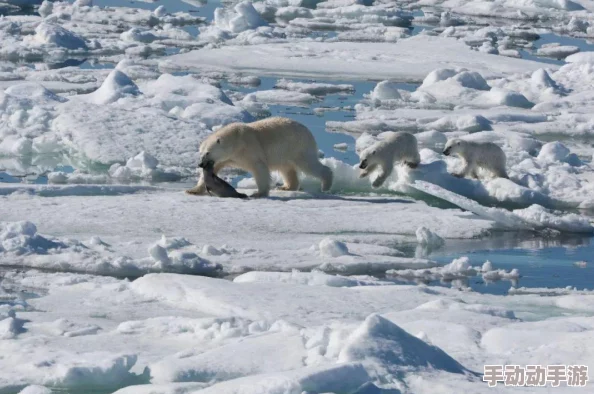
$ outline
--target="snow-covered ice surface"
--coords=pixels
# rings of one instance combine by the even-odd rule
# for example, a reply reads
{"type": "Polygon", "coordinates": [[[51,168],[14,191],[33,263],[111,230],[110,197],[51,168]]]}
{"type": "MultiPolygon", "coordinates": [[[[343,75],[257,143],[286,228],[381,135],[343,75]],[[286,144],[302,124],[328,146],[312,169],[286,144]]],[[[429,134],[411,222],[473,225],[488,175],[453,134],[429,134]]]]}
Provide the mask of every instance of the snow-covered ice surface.
{"type": "Polygon", "coordinates": [[[194,70],[228,70],[253,73],[260,75],[288,75],[315,78],[365,79],[371,77],[382,79],[396,79],[402,81],[418,81],[445,62],[455,67],[469,67],[490,76],[536,69],[541,67],[537,62],[523,62],[516,59],[504,57],[493,58],[487,54],[470,51],[463,43],[451,38],[424,36],[417,36],[394,43],[313,42],[304,42],[297,45],[293,43],[281,44],[264,44],[248,46],[228,46],[173,56],[160,65],[165,68],[194,70]],[[228,58],[236,58],[236,62],[227,62],[228,58]]]}
{"type": "MultiPolygon", "coordinates": [[[[0,393],[276,393],[395,394],[508,393],[502,384],[490,389],[481,378],[484,364],[564,364],[594,366],[593,220],[594,44],[594,6],[587,0],[374,0],[155,1],[101,0],[51,1],[0,0],[0,386],[0,393]],[[288,116],[311,128],[324,164],[332,169],[335,181],[329,193],[319,193],[320,182],[306,177],[297,192],[272,191],[270,198],[243,200],[190,196],[182,191],[195,183],[198,144],[215,129],[233,122],[247,122],[269,116],[288,116]],[[396,164],[393,173],[378,190],[358,174],[358,154],[391,131],[409,131],[417,137],[422,162],[415,169],[396,164]],[[477,179],[455,177],[465,163],[441,152],[451,137],[498,144],[506,154],[509,179],[495,178],[480,170],[477,179]]],[[[220,174],[244,193],[256,188],[250,173],[228,170],[220,174]]],[[[591,392],[562,385],[558,388],[527,387],[517,392],[591,392]]],[[[273,173],[271,183],[281,184],[280,175],[273,173]]]]}
{"type": "MultiPolygon", "coordinates": [[[[112,392],[123,386],[120,393],[155,392],[237,393],[278,392],[353,392],[376,386],[393,392],[446,393],[463,389],[476,392],[492,392],[477,374],[484,364],[514,362],[521,364],[582,363],[592,368],[591,340],[592,318],[591,294],[569,290],[545,297],[528,292],[505,297],[458,291],[453,289],[390,285],[370,278],[346,280],[324,278],[322,274],[281,276],[264,273],[238,277],[235,281],[177,274],[151,274],[132,282],[118,279],[75,274],[29,271],[4,273],[2,284],[8,287],[15,284],[37,291],[42,297],[10,301],[3,305],[7,318],[17,323],[0,345],[6,357],[1,360],[0,381],[4,392],[16,392],[30,385],[39,385],[55,390],[112,392]]],[[[555,392],[588,392],[562,387],[555,392]]]]}

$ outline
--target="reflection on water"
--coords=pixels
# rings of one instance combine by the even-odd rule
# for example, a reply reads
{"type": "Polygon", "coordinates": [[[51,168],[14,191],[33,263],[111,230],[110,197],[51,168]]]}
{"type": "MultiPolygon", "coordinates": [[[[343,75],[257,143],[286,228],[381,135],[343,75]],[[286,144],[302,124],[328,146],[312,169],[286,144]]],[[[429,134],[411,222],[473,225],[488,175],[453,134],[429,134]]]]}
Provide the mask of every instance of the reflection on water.
{"type": "MultiPolygon", "coordinates": [[[[546,237],[533,234],[517,233],[496,233],[484,239],[478,240],[470,240],[448,241],[445,246],[441,249],[429,254],[429,258],[438,262],[446,264],[461,256],[468,256],[471,266],[480,266],[487,260],[493,264],[494,269],[501,269],[510,270],[516,268],[520,271],[521,276],[517,286],[530,287],[562,287],[571,286],[580,289],[594,290],[594,259],[594,242],[593,237],[575,234],[564,234],[553,237],[546,237]]],[[[498,294],[506,294],[510,287],[510,282],[484,283],[480,277],[468,279],[467,285],[477,291],[498,294]]]]}

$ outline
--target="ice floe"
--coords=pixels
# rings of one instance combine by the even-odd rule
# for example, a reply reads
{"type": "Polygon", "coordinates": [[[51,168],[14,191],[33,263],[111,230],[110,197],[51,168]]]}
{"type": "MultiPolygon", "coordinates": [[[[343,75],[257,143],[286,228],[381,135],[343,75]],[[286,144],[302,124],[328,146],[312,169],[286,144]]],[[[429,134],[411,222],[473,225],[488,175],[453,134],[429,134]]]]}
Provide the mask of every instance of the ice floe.
{"type": "Polygon", "coordinates": [[[274,44],[243,46],[226,46],[214,49],[208,49],[173,56],[162,62],[161,67],[174,70],[202,71],[215,70],[251,72],[260,75],[339,78],[344,80],[369,77],[372,69],[374,78],[392,78],[404,81],[419,81],[445,61],[453,67],[465,67],[487,76],[496,76],[505,73],[524,72],[541,68],[539,63],[502,57],[497,57],[472,51],[462,43],[450,38],[423,36],[416,36],[393,44],[372,43],[322,42],[304,42],[297,44],[274,44]],[[238,60],[231,63],[225,60],[231,57],[238,60]],[[260,58],[266,58],[267,62],[261,62],[260,58]],[[329,51],[333,56],[325,55],[329,51]]]}

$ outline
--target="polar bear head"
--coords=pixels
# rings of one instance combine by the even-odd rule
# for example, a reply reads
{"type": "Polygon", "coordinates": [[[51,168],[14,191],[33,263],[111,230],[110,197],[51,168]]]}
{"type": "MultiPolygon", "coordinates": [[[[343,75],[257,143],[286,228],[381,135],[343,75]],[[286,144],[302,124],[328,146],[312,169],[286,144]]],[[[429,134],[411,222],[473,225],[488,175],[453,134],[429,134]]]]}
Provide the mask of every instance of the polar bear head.
{"type": "Polygon", "coordinates": [[[458,155],[463,154],[463,152],[467,144],[467,142],[463,140],[455,138],[453,139],[448,140],[444,148],[443,154],[447,156],[454,155],[458,155]]]}
{"type": "Polygon", "coordinates": [[[220,129],[206,138],[200,145],[199,154],[200,154],[199,167],[203,168],[209,164],[213,164],[219,162],[227,161],[231,159],[238,146],[241,146],[237,142],[239,128],[237,124],[230,124],[220,129]]]}
{"type": "Polygon", "coordinates": [[[359,169],[361,170],[360,174],[360,178],[366,177],[378,164],[381,164],[381,159],[377,153],[377,149],[373,146],[366,149],[360,154],[360,158],[359,169]]]}

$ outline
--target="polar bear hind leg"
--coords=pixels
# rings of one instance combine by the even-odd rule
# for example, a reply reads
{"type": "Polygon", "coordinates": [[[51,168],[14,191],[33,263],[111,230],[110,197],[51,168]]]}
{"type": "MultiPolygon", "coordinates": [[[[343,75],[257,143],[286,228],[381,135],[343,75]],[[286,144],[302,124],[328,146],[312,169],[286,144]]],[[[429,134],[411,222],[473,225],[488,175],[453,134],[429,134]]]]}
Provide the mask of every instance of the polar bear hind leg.
{"type": "Polygon", "coordinates": [[[277,189],[281,190],[290,191],[294,191],[298,190],[299,186],[299,181],[296,169],[292,166],[286,166],[279,170],[283,179],[284,184],[277,189]]]}
{"type": "Polygon", "coordinates": [[[331,169],[320,162],[316,154],[314,155],[308,155],[295,162],[295,164],[300,170],[306,174],[321,180],[321,190],[325,192],[331,189],[333,181],[333,174],[331,169]]]}
{"type": "Polygon", "coordinates": [[[509,177],[504,166],[498,166],[492,170],[493,174],[497,177],[508,179],[509,179],[509,177]]]}

